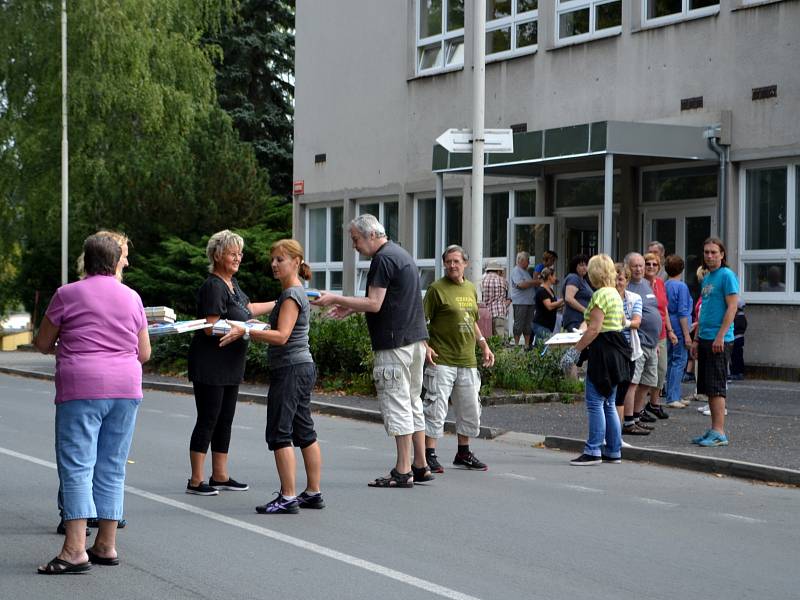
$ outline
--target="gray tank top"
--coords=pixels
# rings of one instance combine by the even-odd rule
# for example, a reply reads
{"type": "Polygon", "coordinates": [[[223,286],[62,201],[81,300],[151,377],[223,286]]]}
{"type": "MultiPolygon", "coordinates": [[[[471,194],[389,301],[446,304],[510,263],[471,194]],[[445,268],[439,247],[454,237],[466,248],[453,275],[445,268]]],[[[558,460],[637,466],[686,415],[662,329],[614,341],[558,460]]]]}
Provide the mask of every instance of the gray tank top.
{"type": "Polygon", "coordinates": [[[294,327],[285,345],[281,346],[270,345],[268,349],[268,360],[270,369],[277,369],[292,365],[313,362],[310,351],[308,334],[309,330],[310,305],[302,286],[294,286],[282,291],[270,316],[269,321],[271,329],[277,329],[278,321],[281,308],[285,302],[295,302],[299,308],[299,314],[294,327]]]}

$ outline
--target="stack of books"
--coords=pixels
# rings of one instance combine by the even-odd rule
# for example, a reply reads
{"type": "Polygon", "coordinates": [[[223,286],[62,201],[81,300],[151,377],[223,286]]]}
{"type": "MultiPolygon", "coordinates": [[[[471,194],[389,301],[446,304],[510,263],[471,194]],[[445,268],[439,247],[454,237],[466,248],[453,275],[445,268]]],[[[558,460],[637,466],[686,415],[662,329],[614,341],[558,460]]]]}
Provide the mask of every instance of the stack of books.
{"type": "Polygon", "coordinates": [[[151,338],[165,335],[170,335],[189,332],[213,326],[204,319],[198,319],[187,321],[179,321],[172,323],[156,323],[148,325],[148,332],[151,338]]]}
{"type": "Polygon", "coordinates": [[[148,323],[175,323],[176,319],[176,314],[174,310],[165,306],[158,306],[156,307],[145,307],[145,312],[148,323]]]}
{"type": "Polygon", "coordinates": [[[219,336],[223,336],[230,332],[232,324],[233,325],[244,328],[250,331],[258,331],[267,330],[270,328],[269,324],[261,322],[244,322],[232,320],[225,320],[221,319],[213,324],[212,335],[219,336]]]}

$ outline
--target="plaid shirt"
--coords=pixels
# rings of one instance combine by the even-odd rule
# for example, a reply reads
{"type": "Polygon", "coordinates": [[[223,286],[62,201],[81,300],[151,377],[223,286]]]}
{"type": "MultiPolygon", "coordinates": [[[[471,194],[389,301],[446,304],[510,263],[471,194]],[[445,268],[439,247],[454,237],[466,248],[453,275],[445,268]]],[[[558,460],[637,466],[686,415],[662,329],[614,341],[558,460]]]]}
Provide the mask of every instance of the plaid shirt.
{"type": "Polygon", "coordinates": [[[490,311],[492,317],[505,317],[507,313],[507,307],[506,300],[508,296],[508,284],[504,277],[500,277],[495,271],[489,271],[484,276],[481,283],[482,299],[486,306],[490,311]]]}

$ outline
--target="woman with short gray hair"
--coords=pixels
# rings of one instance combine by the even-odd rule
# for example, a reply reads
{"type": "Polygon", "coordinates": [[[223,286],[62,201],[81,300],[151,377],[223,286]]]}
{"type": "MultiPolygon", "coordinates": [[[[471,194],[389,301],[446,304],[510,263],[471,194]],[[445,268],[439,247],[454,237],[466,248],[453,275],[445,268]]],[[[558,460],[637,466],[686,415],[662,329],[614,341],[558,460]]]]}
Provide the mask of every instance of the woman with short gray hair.
{"type": "MultiPolygon", "coordinates": [[[[226,346],[220,346],[219,338],[211,336],[211,328],[195,331],[189,350],[188,378],[192,381],[197,411],[197,417],[190,441],[191,476],[187,484],[186,493],[206,496],[217,495],[220,490],[243,491],[250,487],[231,478],[228,472],[228,451],[239,386],[243,379],[249,336],[245,336],[226,346]],[[212,473],[207,484],[204,480],[204,465],[209,446],[212,452],[212,473]]],[[[209,275],[197,292],[197,317],[214,324],[221,319],[244,321],[268,313],[270,303],[252,303],[239,286],[235,276],[242,261],[244,241],[241,236],[229,230],[222,230],[212,235],[207,243],[206,254],[209,260],[209,275]]]]}

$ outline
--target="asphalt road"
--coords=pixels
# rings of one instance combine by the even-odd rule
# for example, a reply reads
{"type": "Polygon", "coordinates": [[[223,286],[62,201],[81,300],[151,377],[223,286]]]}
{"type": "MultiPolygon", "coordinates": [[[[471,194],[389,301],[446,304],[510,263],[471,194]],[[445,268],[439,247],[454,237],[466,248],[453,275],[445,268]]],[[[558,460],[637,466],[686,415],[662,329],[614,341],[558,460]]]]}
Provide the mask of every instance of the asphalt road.
{"type": "MultiPolygon", "coordinates": [[[[570,467],[565,453],[479,440],[472,447],[491,469],[483,474],[448,468],[435,482],[409,490],[374,490],[364,485],[392,464],[392,446],[380,425],[320,416],[316,418],[325,460],[323,487],[328,508],[294,515],[257,516],[254,506],[267,500],[279,486],[273,463],[263,441],[264,405],[239,404],[231,450],[231,475],[251,484],[251,490],[204,498],[184,494],[188,468],[187,445],[195,414],[191,396],[147,391],[139,415],[127,478],[126,515],[131,524],[119,534],[120,567],[97,567],[84,576],[50,577],[35,575],[35,567],[55,555],[62,540],[55,532],[57,479],[53,462],[53,383],[0,374],[0,467],[4,476],[0,502],[0,595],[3,599],[100,598],[238,599],[261,598],[551,598],[795,598],[800,534],[797,527],[800,490],[635,463],[585,468],[570,467]]],[[[455,450],[455,439],[449,435],[441,443],[440,457],[447,459],[455,450]]]]}

